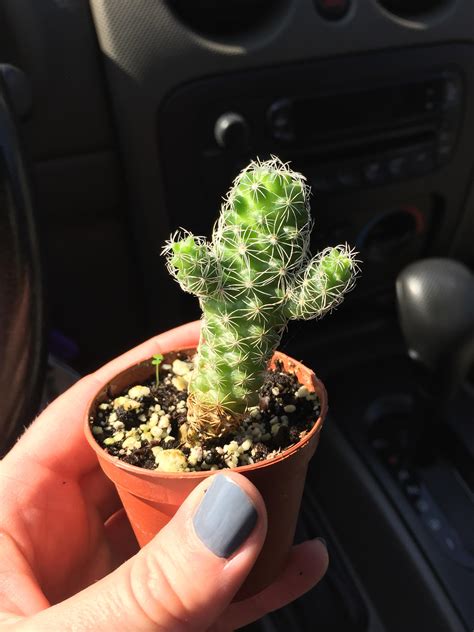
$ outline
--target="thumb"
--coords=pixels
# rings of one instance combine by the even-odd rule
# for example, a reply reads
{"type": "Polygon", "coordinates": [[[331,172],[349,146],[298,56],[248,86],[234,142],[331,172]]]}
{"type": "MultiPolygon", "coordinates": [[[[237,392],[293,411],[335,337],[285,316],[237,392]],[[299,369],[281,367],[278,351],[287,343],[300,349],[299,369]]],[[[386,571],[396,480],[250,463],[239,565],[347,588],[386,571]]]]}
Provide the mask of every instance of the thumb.
{"type": "Polygon", "coordinates": [[[171,630],[175,631],[202,630],[209,628],[226,608],[250,571],[262,547],[266,534],[266,513],[263,501],[258,491],[245,477],[234,473],[214,475],[201,483],[190,495],[167,526],[145,547],[135,556],[107,577],[67,600],[40,613],[25,623],[26,629],[54,631],[67,630],[106,632],[171,630]]]}

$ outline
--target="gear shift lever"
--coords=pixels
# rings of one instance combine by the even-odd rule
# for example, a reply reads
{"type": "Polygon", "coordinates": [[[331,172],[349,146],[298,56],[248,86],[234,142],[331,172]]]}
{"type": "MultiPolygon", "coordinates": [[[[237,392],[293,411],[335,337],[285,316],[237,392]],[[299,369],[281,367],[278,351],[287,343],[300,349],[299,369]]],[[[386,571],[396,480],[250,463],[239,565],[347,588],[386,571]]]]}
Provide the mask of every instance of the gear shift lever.
{"type": "Polygon", "coordinates": [[[430,371],[425,382],[426,395],[445,403],[455,394],[465,377],[470,365],[474,358],[474,277],[466,266],[450,259],[434,258],[419,261],[410,265],[399,275],[396,285],[400,323],[408,347],[409,355],[430,371]]]}

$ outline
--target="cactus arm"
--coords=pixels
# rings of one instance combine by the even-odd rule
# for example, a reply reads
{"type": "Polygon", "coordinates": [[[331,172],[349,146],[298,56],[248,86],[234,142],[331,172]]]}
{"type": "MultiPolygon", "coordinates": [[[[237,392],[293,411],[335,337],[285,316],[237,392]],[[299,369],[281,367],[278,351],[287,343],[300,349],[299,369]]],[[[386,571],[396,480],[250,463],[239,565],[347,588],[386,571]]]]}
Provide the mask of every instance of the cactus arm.
{"type": "Polygon", "coordinates": [[[167,263],[169,272],[178,282],[183,290],[200,298],[212,297],[219,290],[219,268],[218,263],[206,241],[182,230],[171,237],[164,249],[164,253],[167,257],[167,263]]]}
{"type": "Polygon", "coordinates": [[[353,253],[347,246],[339,246],[332,248],[328,248],[314,257],[304,269],[300,271],[288,293],[288,300],[285,307],[286,316],[290,319],[297,319],[308,320],[322,317],[327,313],[331,311],[343,300],[344,294],[353,288],[358,270],[358,266],[353,253]]]}

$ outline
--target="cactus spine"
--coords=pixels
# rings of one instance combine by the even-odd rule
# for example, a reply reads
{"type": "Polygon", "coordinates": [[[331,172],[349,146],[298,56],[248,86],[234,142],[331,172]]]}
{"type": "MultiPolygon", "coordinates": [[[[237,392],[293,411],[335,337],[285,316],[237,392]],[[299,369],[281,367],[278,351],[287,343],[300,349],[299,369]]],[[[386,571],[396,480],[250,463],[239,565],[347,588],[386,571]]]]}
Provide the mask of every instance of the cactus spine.
{"type": "Polygon", "coordinates": [[[217,434],[229,426],[235,425],[246,408],[258,403],[258,391],[262,384],[265,369],[280,341],[288,320],[320,318],[340,303],[345,292],[352,288],[358,269],[353,252],[346,246],[331,247],[309,260],[309,242],[312,225],[309,204],[310,191],[302,175],[293,171],[278,158],[264,162],[252,162],[235,180],[224,203],[210,243],[184,231],[175,234],[165,247],[169,269],[184,291],[194,294],[199,298],[203,313],[203,321],[196,366],[189,385],[188,424],[194,433],[217,434]]]}

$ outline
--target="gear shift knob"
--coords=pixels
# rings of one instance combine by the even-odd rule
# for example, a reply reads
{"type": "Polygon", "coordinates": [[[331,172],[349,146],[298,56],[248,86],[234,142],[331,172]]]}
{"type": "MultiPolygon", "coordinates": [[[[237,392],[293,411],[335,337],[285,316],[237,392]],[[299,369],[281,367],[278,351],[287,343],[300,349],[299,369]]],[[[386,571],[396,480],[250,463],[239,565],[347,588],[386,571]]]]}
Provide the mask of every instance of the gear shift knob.
{"type": "Polygon", "coordinates": [[[460,263],[449,259],[433,258],[419,261],[410,265],[401,272],[397,280],[396,287],[400,322],[410,356],[421,363],[430,370],[444,392],[440,393],[445,399],[451,396],[464,378],[467,370],[474,357],[474,277],[468,268],[460,263]]]}

